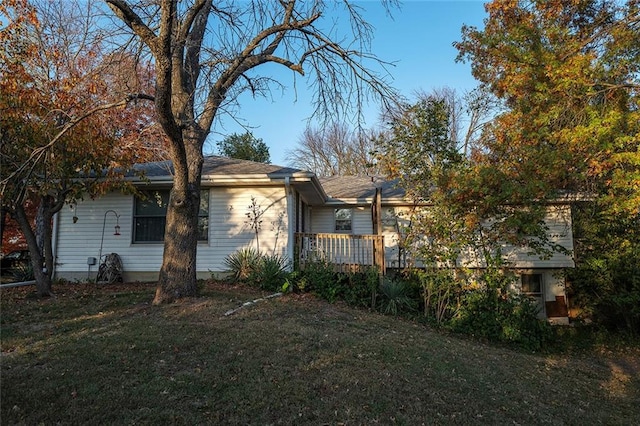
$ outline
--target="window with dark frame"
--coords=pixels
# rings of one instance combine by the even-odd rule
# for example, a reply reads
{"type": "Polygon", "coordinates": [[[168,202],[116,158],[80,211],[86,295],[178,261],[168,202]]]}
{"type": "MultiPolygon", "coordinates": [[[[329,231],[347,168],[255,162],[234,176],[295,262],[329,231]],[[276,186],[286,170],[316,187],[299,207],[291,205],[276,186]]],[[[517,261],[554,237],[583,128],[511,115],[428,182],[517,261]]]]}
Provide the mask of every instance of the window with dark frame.
{"type": "Polygon", "coordinates": [[[335,232],[350,232],[352,229],[352,209],[348,208],[342,208],[340,209],[335,209],[334,213],[335,223],[335,232]]]}
{"type": "MultiPolygon", "coordinates": [[[[166,224],[166,219],[167,207],[169,199],[169,190],[150,190],[148,191],[142,191],[142,196],[135,196],[134,207],[134,220],[133,243],[150,243],[163,242],[166,224]]],[[[209,190],[202,190],[200,196],[200,203],[198,223],[199,241],[208,241],[209,215],[209,190]]]]}
{"type": "Polygon", "coordinates": [[[521,289],[522,293],[530,295],[540,295],[542,292],[542,274],[521,274],[521,282],[522,284],[521,289]]]}

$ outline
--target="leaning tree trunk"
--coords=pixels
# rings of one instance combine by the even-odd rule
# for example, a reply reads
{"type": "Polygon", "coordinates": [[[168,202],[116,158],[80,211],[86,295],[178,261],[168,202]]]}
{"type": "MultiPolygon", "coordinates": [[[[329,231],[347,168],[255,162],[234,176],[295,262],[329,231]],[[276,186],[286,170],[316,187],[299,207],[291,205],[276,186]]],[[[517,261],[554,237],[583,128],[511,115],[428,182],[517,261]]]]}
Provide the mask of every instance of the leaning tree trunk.
{"type": "Polygon", "coordinates": [[[15,218],[19,225],[27,242],[30,254],[33,271],[36,284],[37,293],[39,297],[48,297],[52,296],[52,286],[51,273],[47,270],[43,270],[43,257],[37,239],[22,205],[17,204],[14,211],[15,218]]]}

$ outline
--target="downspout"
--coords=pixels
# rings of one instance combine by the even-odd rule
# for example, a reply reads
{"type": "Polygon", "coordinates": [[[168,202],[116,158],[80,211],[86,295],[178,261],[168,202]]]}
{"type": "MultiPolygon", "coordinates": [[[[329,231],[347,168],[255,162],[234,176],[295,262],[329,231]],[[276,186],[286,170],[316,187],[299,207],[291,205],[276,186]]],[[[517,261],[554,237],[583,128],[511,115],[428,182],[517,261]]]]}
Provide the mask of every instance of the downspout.
{"type": "Polygon", "coordinates": [[[285,180],[285,187],[287,203],[287,228],[288,232],[287,249],[287,255],[290,261],[288,268],[292,271],[294,260],[295,231],[295,224],[292,223],[295,217],[295,204],[293,198],[293,192],[290,183],[290,177],[286,175],[285,180]]]}

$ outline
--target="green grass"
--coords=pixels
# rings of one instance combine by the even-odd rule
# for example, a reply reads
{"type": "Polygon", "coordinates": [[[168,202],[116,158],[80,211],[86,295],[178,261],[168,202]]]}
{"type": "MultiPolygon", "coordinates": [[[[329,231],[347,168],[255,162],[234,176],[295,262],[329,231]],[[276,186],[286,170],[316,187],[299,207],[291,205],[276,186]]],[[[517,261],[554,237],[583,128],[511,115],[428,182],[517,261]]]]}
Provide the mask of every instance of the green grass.
{"type": "Polygon", "coordinates": [[[1,424],[360,424],[640,424],[640,364],[637,347],[605,352],[597,348],[558,354],[528,354],[436,332],[418,324],[315,299],[309,295],[291,295],[260,302],[225,318],[224,313],[262,295],[255,290],[209,283],[204,286],[201,297],[166,306],[150,306],[155,288],[145,284],[107,286],[73,284],[56,286],[56,299],[38,300],[28,294],[33,289],[17,288],[1,290],[1,424]]]}

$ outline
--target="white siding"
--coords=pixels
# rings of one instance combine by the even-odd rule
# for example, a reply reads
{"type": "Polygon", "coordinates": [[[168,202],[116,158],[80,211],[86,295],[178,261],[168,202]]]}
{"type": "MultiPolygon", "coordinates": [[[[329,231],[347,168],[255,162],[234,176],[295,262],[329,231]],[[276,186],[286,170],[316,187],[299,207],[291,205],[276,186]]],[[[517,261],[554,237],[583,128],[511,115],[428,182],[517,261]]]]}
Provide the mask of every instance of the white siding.
{"type": "MultiPolygon", "coordinates": [[[[527,248],[517,248],[505,246],[503,252],[507,261],[515,267],[520,268],[555,268],[574,267],[575,265],[572,254],[566,254],[555,252],[547,259],[540,259],[540,257],[534,254],[528,254],[527,248]]],[[[566,205],[559,206],[550,206],[545,220],[548,229],[547,234],[551,242],[571,251],[573,250],[573,242],[571,212],[570,206],[566,205]]]]}
{"type": "MultiPolygon", "coordinates": [[[[163,243],[132,243],[133,216],[133,196],[112,193],[98,199],[80,202],[75,210],[65,207],[58,215],[58,235],[56,247],[57,263],[56,276],[71,279],[95,278],[97,265],[88,270],[87,257],[98,257],[104,220],[106,211],[113,210],[119,214],[120,236],[114,236],[115,214],[107,213],[102,254],[118,253],[122,260],[126,279],[156,279],[162,263],[163,243]],[[73,223],[74,213],[78,218],[77,223],[73,223]]],[[[271,254],[276,253],[284,256],[287,252],[288,237],[287,230],[288,222],[284,187],[224,188],[210,188],[209,241],[198,243],[197,266],[199,276],[206,277],[211,272],[221,272],[225,270],[224,257],[241,248],[255,246],[255,233],[247,223],[247,212],[253,195],[263,212],[259,239],[261,251],[271,254]]]]}
{"type": "MultiPolygon", "coordinates": [[[[571,212],[570,206],[566,205],[549,206],[545,221],[548,228],[547,234],[549,242],[562,247],[570,252],[568,255],[558,251],[553,251],[551,255],[547,257],[542,257],[532,252],[531,248],[525,247],[516,247],[506,244],[502,245],[501,250],[504,260],[509,267],[518,268],[570,268],[576,266],[572,255],[573,247],[571,212]]],[[[468,267],[484,267],[484,261],[481,257],[468,250],[461,263],[468,267]]]]}
{"type": "MultiPolygon", "coordinates": [[[[96,278],[97,265],[89,267],[87,257],[99,258],[103,226],[104,225],[103,255],[113,252],[121,254],[131,251],[133,197],[119,194],[108,194],[95,200],[87,200],[78,203],[74,209],[65,206],[58,214],[57,221],[57,238],[55,250],[57,263],[56,268],[56,276],[70,276],[76,279],[96,278]],[[117,221],[114,213],[104,213],[110,210],[117,212],[121,235],[115,237],[114,228],[117,221]],[[74,214],[78,218],[76,223],[72,223],[74,214]]],[[[156,247],[150,246],[151,251],[137,253],[135,260],[130,256],[122,256],[123,268],[127,270],[153,257],[156,247]]]]}
{"type": "MultiPolygon", "coordinates": [[[[504,258],[512,268],[559,268],[574,267],[574,262],[571,255],[555,252],[548,258],[542,259],[534,254],[528,254],[528,248],[516,248],[506,245],[502,247],[504,258]]],[[[570,206],[566,205],[560,206],[549,206],[546,222],[549,229],[548,234],[552,242],[573,251],[573,244],[570,206]]],[[[312,233],[335,233],[334,226],[333,207],[314,207],[312,217],[312,233]]],[[[371,234],[373,230],[370,207],[358,207],[354,209],[352,234],[371,234]]],[[[383,230],[385,246],[385,260],[388,267],[398,267],[399,263],[398,236],[397,232],[383,230]]],[[[400,226],[407,226],[410,211],[409,207],[399,206],[394,208],[399,217],[400,226]]],[[[482,267],[482,262],[469,252],[463,261],[466,267],[482,267]]]]}
{"type": "Polygon", "coordinates": [[[208,247],[198,250],[198,269],[202,271],[203,265],[214,271],[223,271],[225,267],[223,261],[227,255],[243,247],[256,247],[256,239],[255,234],[249,223],[246,215],[251,204],[251,196],[255,197],[261,211],[263,211],[261,227],[258,238],[261,251],[270,254],[276,253],[285,256],[288,242],[288,235],[287,202],[284,187],[265,187],[263,188],[214,188],[210,196],[210,231],[208,247]]]}
{"type": "Polygon", "coordinates": [[[371,207],[369,206],[364,207],[358,206],[353,209],[353,234],[362,235],[373,234],[373,225],[371,207]]]}
{"type": "MultiPolygon", "coordinates": [[[[335,233],[335,221],[334,216],[335,206],[325,207],[314,206],[312,209],[311,228],[310,232],[317,233],[335,233]]],[[[373,230],[371,212],[370,206],[350,206],[346,205],[340,208],[348,208],[352,209],[352,230],[349,234],[362,235],[372,234],[373,230]]]]}
{"type": "Polygon", "coordinates": [[[334,208],[319,207],[315,206],[311,210],[311,227],[310,232],[317,233],[331,233],[335,232],[334,223],[334,208]]]}

